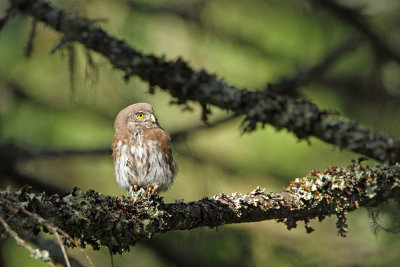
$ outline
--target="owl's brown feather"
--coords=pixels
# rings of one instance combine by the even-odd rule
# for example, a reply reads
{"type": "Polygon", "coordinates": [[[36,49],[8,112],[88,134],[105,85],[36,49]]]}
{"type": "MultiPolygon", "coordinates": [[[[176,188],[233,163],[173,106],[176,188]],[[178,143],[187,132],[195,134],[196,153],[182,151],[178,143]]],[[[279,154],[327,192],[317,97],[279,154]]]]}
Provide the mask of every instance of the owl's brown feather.
{"type": "Polygon", "coordinates": [[[144,129],[144,137],[145,139],[157,141],[162,154],[165,161],[171,168],[175,173],[176,169],[176,165],[173,159],[172,152],[170,144],[170,137],[167,132],[160,127],[161,128],[154,128],[144,129]]]}

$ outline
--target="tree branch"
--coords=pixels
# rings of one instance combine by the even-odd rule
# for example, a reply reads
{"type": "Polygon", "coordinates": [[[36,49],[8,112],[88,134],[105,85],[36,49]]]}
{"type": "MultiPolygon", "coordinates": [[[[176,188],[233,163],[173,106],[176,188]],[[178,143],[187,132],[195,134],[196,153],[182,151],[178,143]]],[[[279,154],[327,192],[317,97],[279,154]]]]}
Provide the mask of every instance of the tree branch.
{"type": "MultiPolygon", "coordinates": [[[[101,244],[112,249],[113,253],[121,253],[139,240],[149,239],[153,234],[175,230],[186,230],[204,226],[214,227],[226,224],[275,220],[285,223],[289,229],[296,227],[297,221],[303,221],[307,223],[310,219],[317,218],[321,221],[327,216],[334,215],[338,217],[337,227],[339,234],[344,236],[347,228],[345,214],[361,207],[375,206],[389,198],[398,198],[400,191],[400,165],[370,168],[355,163],[346,168],[331,167],[323,172],[313,170],[309,176],[298,178],[287,187],[285,191],[278,193],[268,193],[258,188],[247,194],[234,193],[230,195],[222,194],[192,202],[164,203],[161,197],[153,196],[146,198],[144,190],[139,191],[134,198],[114,197],[100,194],[94,191],[82,192],[75,188],[71,193],[60,195],[51,195],[32,193],[25,189],[0,192],[1,213],[12,227],[38,230],[49,222],[66,232],[72,237],[80,240],[80,244],[90,244],[97,250],[101,244]],[[47,220],[41,223],[32,218],[41,218],[47,220]],[[34,216],[26,216],[26,214],[38,214],[34,216]]],[[[306,226],[307,231],[312,232],[312,228],[306,226]]]]}
{"type": "Polygon", "coordinates": [[[4,17],[0,18],[0,34],[2,30],[13,16],[15,15],[12,9],[13,8],[8,8],[4,17]]]}
{"type": "Polygon", "coordinates": [[[208,266],[202,255],[198,255],[186,247],[182,247],[179,249],[174,248],[170,243],[163,240],[147,240],[140,243],[156,252],[160,258],[162,258],[166,265],[180,266],[201,267],[208,266]]]}
{"type": "Polygon", "coordinates": [[[307,138],[313,135],[324,141],[365,155],[378,160],[394,163],[400,160],[400,140],[396,140],[391,137],[373,133],[367,128],[346,119],[330,119],[328,112],[321,111],[313,103],[303,100],[299,101],[278,94],[272,90],[268,90],[252,92],[245,89],[240,90],[219,79],[203,70],[194,72],[181,58],[176,61],[167,61],[163,58],[150,55],[145,56],[121,40],[112,37],[88,20],[54,7],[42,0],[9,0],[13,8],[19,12],[31,15],[39,21],[43,21],[49,26],[62,33],[70,39],[75,40],[107,57],[114,67],[124,71],[126,79],[134,75],[139,76],[152,87],[157,85],[170,93],[181,105],[188,100],[197,101],[204,106],[210,104],[233,111],[237,114],[246,114],[245,130],[249,131],[256,129],[258,123],[264,125],[268,123],[279,129],[286,128],[300,138],[307,138]]]}
{"type": "MultiPolygon", "coordinates": [[[[50,254],[50,258],[56,263],[66,266],[64,254],[63,254],[61,249],[60,246],[51,240],[44,237],[40,235],[35,235],[30,232],[24,231],[23,231],[21,235],[23,239],[33,243],[43,250],[47,250],[50,254]]],[[[76,259],[68,255],[70,262],[71,267],[83,267],[83,265],[76,259]]]]}
{"type": "Polygon", "coordinates": [[[272,86],[271,86],[273,90],[275,87],[278,93],[282,94],[295,93],[292,91],[298,88],[298,87],[307,85],[314,80],[321,79],[328,70],[340,59],[345,55],[350,52],[354,50],[358,47],[359,43],[355,38],[349,38],[343,42],[338,46],[328,53],[316,64],[297,73],[292,77],[287,78],[283,78],[280,82],[272,86]]]}
{"type": "Polygon", "coordinates": [[[132,11],[138,11],[142,13],[153,15],[171,15],[179,18],[183,20],[187,23],[191,23],[197,26],[201,30],[214,38],[225,40],[255,52],[265,59],[269,59],[273,58],[283,60],[284,55],[266,51],[265,47],[260,46],[255,42],[250,41],[239,34],[228,31],[215,26],[208,20],[206,22],[201,14],[207,4],[207,1],[183,2],[178,1],[174,3],[170,1],[156,5],[152,5],[147,2],[145,2],[134,0],[128,0],[127,2],[132,11]]]}
{"type": "Polygon", "coordinates": [[[386,58],[392,59],[399,63],[400,63],[400,54],[389,45],[383,37],[378,34],[372,26],[367,22],[366,16],[362,15],[359,8],[354,8],[343,5],[333,0],[327,0],[323,1],[310,1],[314,4],[316,4],[324,8],[332,13],[348,24],[352,26],[366,38],[369,42],[377,54],[384,56],[386,58]]]}
{"type": "Polygon", "coordinates": [[[399,105],[400,103],[400,96],[388,93],[388,88],[384,85],[380,79],[376,79],[372,78],[365,79],[356,75],[337,75],[333,76],[327,77],[318,80],[316,84],[326,87],[331,88],[342,95],[345,99],[350,100],[349,103],[352,104],[353,102],[352,100],[356,98],[361,103],[366,103],[359,106],[369,106],[375,103],[378,111],[380,106],[387,106],[388,104],[399,105]]]}
{"type": "Polygon", "coordinates": [[[31,30],[29,34],[27,46],[25,51],[25,55],[28,59],[30,57],[33,51],[33,44],[36,33],[36,28],[37,22],[35,18],[34,18],[32,22],[31,30]]]}
{"type": "Polygon", "coordinates": [[[20,238],[18,234],[14,231],[11,228],[5,220],[0,213],[0,222],[3,226],[6,232],[15,239],[18,245],[23,247],[27,249],[31,254],[32,257],[36,259],[40,259],[47,264],[51,266],[55,266],[51,261],[51,259],[48,251],[46,250],[41,250],[33,248],[33,247],[26,243],[25,239],[20,238]]]}
{"type": "MultiPolygon", "coordinates": [[[[15,164],[16,162],[29,159],[33,159],[41,157],[70,156],[99,155],[111,155],[112,153],[111,147],[107,148],[108,147],[94,149],[78,150],[60,149],[62,150],[52,149],[43,149],[37,150],[24,147],[11,143],[0,144],[0,161],[5,163],[2,169],[0,165],[0,173],[3,172],[10,176],[19,176],[20,174],[16,171],[15,164]]],[[[192,134],[197,131],[204,129],[210,129],[233,120],[238,117],[236,115],[219,119],[211,123],[207,124],[194,125],[171,133],[170,136],[172,142],[180,142],[186,139],[188,135],[192,134]]],[[[31,179],[28,177],[22,177],[25,175],[20,175],[22,176],[17,178],[22,181],[31,179]]],[[[54,193],[59,192],[54,188],[48,187],[49,191],[54,193]]]]}
{"type": "Polygon", "coordinates": [[[50,184],[40,180],[39,178],[34,177],[19,172],[15,166],[11,167],[13,168],[9,168],[6,172],[1,172],[0,175],[3,174],[7,176],[9,181],[14,185],[17,185],[22,186],[26,184],[33,187],[33,189],[40,191],[45,191],[48,193],[62,193],[64,190],[59,186],[50,184]]]}

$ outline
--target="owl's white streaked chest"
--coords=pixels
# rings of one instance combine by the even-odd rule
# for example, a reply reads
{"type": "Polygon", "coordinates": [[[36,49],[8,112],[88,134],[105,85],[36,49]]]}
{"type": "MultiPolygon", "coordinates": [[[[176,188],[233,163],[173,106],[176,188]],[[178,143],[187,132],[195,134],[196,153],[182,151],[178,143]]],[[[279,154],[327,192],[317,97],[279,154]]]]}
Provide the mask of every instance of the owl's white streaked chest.
{"type": "Polygon", "coordinates": [[[129,145],[120,141],[117,144],[114,151],[120,156],[116,157],[115,167],[116,179],[118,183],[123,189],[128,190],[131,185],[136,184],[140,187],[159,185],[161,190],[167,190],[171,184],[174,174],[174,170],[172,170],[163,157],[159,144],[153,140],[143,141],[141,137],[137,136],[130,137],[135,139],[134,145],[129,145]]]}

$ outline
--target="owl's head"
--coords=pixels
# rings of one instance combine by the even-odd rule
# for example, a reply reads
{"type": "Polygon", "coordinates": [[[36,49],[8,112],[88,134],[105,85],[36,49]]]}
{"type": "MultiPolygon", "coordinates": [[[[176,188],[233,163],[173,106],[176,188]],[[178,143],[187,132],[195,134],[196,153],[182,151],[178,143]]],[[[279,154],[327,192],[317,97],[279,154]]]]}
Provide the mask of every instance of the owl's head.
{"type": "Polygon", "coordinates": [[[133,130],[137,128],[147,127],[148,128],[157,127],[158,123],[151,105],[147,103],[137,103],[129,106],[119,112],[115,120],[114,127],[115,131],[126,130],[133,130]]]}

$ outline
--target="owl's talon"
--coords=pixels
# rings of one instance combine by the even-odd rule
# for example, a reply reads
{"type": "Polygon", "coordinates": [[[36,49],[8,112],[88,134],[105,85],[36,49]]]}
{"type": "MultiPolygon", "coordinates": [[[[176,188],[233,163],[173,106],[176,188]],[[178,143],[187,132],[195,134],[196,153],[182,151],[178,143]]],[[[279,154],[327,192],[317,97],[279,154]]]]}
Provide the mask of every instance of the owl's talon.
{"type": "Polygon", "coordinates": [[[152,188],[152,194],[157,194],[158,193],[159,185],[154,185],[152,188]]]}
{"type": "Polygon", "coordinates": [[[159,186],[157,185],[153,185],[155,186],[148,186],[146,190],[146,195],[147,197],[151,195],[154,195],[158,193],[159,186]]]}
{"type": "Polygon", "coordinates": [[[133,184],[135,185],[131,185],[129,188],[128,192],[128,196],[132,197],[132,198],[134,197],[134,193],[138,191],[139,188],[137,184],[133,184]]]}
{"type": "Polygon", "coordinates": [[[152,193],[152,189],[153,187],[152,186],[148,186],[146,190],[146,196],[148,196],[152,193]]]}
{"type": "Polygon", "coordinates": [[[137,192],[139,188],[137,184],[132,185],[134,186],[130,186],[132,187],[132,191],[135,192],[137,192]]]}

